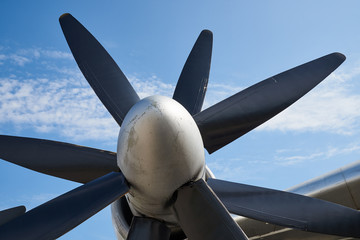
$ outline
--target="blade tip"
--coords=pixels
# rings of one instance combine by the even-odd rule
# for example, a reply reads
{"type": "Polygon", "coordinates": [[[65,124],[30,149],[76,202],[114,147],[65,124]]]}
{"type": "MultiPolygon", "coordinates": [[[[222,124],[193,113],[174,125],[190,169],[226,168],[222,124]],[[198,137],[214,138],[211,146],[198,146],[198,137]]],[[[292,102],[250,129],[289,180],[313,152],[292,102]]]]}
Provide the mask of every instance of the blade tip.
{"type": "Polygon", "coordinates": [[[22,206],[19,206],[19,208],[24,214],[26,211],[26,207],[24,205],[20,205],[22,206]]]}
{"type": "Polygon", "coordinates": [[[334,52],[332,55],[336,56],[341,62],[344,62],[346,60],[346,56],[343,54],[339,52],[334,52]]]}
{"type": "Polygon", "coordinates": [[[65,18],[69,16],[71,16],[71,14],[69,13],[65,13],[63,14],[59,17],[59,21],[60,21],[65,18]]]}
{"type": "Polygon", "coordinates": [[[203,30],[202,30],[200,35],[208,35],[212,37],[213,35],[212,31],[208,30],[209,29],[205,29],[203,30]]]}

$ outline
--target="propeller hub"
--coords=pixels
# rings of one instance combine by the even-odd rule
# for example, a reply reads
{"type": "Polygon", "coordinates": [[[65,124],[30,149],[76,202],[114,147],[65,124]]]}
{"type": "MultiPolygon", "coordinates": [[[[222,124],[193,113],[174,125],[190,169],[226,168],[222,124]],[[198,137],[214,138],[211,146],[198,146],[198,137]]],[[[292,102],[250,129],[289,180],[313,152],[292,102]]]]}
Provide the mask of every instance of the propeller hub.
{"type": "Polygon", "coordinates": [[[133,106],[126,116],[120,130],[118,142],[117,157],[118,165],[121,170],[130,184],[130,190],[128,197],[132,208],[139,212],[153,217],[157,217],[170,214],[169,202],[173,194],[179,187],[192,180],[197,180],[204,177],[205,167],[205,160],[203,144],[201,136],[197,126],[192,117],[184,107],[174,100],[167,97],[159,96],[152,96],[142,100],[133,106]]]}

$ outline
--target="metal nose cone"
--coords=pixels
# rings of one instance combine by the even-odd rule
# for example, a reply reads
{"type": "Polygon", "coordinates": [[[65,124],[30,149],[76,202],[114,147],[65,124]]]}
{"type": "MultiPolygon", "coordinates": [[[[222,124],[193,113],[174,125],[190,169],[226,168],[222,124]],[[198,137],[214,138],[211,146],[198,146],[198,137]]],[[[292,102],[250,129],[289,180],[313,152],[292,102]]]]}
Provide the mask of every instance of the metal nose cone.
{"type": "Polygon", "coordinates": [[[201,178],[204,173],[205,162],[203,145],[201,136],[197,126],[191,115],[188,113],[184,107],[174,100],[163,96],[153,96],[144,99],[134,105],[125,118],[119,134],[117,155],[118,159],[118,164],[120,168],[133,188],[130,192],[139,192],[139,196],[149,199],[164,200],[170,198],[175,190],[190,180],[195,180],[201,178]]]}

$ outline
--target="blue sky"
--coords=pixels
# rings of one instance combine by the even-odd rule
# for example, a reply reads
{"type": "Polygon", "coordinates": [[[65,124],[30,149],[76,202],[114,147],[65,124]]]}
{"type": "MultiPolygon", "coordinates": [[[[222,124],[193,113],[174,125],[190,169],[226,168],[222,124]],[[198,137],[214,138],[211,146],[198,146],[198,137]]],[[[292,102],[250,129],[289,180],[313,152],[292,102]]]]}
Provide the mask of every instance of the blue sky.
{"type": "MultiPolygon", "coordinates": [[[[87,27],[109,52],[127,76],[141,97],[156,94],[171,96],[184,63],[201,29],[210,29],[214,34],[212,65],[205,108],[257,82],[275,74],[335,51],[345,54],[348,58],[342,66],[309,94],[272,120],[211,155],[206,155],[208,165],[218,178],[278,189],[284,189],[358,160],[360,152],[360,60],[359,1],[226,1],[156,1],[152,2],[128,1],[13,1],[5,0],[0,5],[0,133],[4,134],[51,139],[115,151],[119,128],[92,91],[78,69],[60,29],[57,17],[68,11],[87,27]]],[[[0,160],[0,209],[24,204],[29,209],[78,186],[78,184],[37,173],[0,160]]],[[[115,239],[111,223],[110,210],[107,208],[60,239],[115,239]]]]}

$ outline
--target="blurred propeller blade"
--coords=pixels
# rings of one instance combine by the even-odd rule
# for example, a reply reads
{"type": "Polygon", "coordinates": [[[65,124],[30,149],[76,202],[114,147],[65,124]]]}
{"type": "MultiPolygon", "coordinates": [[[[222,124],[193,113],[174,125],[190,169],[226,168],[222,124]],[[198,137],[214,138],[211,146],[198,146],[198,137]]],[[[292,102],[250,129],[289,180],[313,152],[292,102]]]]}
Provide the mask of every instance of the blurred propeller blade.
{"type": "Polygon", "coordinates": [[[339,53],[333,53],[294,68],[269,78],[250,87],[218,103],[194,116],[194,118],[197,123],[204,141],[204,145],[208,152],[211,153],[221,148],[241,136],[263,123],[285,109],[304,95],[324,79],[340,65],[345,60],[345,56],[339,53]]]}
{"type": "Polygon", "coordinates": [[[16,207],[0,211],[0,225],[1,225],[14,219],[20,216],[25,213],[26,209],[25,206],[20,206],[16,207]]]}
{"type": "Polygon", "coordinates": [[[292,228],[300,229],[306,231],[348,237],[360,238],[360,212],[353,209],[329,202],[292,193],[264,188],[252,186],[215,179],[208,179],[208,184],[230,212],[236,214],[265,222],[292,228]]]}
{"type": "Polygon", "coordinates": [[[122,173],[109,173],[109,174],[79,187],[37,207],[17,218],[0,226],[0,239],[4,240],[23,239],[33,240],[46,239],[56,239],[72,229],[114,201],[122,196],[129,190],[125,179],[122,173]]]}
{"type": "Polygon", "coordinates": [[[238,240],[243,239],[248,239],[239,226],[238,226],[224,206],[213,192],[204,181],[201,179],[184,186],[177,190],[176,195],[177,196],[174,204],[175,210],[181,227],[189,239],[194,240],[201,240],[205,239],[210,240],[226,239],[229,240],[234,239],[238,240]]]}
{"type": "Polygon", "coordinates": [[[113,171],[115,172],[119,171],[116,158],[116,153],[60,142],[39,139],[1,135],[0,136],[0,158],[13,163],[30,169],[39,172],[65,179],[82,183],[88,182],[113,171]]]}
{"type": "Polygon", "coordinates": [[[184,66],[178,81],[173,97],[173,99],[177,101],[183,105],[188,111],[192,115],[194,115],[201,111],[201,110],[206,92],[209,76],[211,60],[213,36],[211,31],[207,30],[203,30],[200,34],[195,44],[192,49],[184,66]]]}
{"type": "Polygon", "coordinates": [[[170,239],[170,234],[171,232],[169,228],[163,223],[155,219],[151,218],[142,217],[138,217],[134,216],[132,221],[128,235],[127,240],[166,240],[170,239]]]}
{"type": "Polygon", "coordinates": [[[79,23],[73,16],[67,13],[62,15],[59,20],[64,34],[68,44],[77,63],[84,76],[87,80],[99,98],[119,125],[120,126],[125,116],[129,110],[135,103],[139,101],[139,97],[123,73],[113,59],[95,38],[88,32],[86,28],[79,23]]]}

